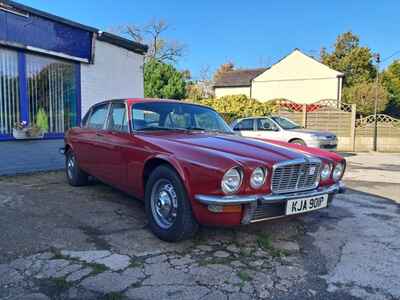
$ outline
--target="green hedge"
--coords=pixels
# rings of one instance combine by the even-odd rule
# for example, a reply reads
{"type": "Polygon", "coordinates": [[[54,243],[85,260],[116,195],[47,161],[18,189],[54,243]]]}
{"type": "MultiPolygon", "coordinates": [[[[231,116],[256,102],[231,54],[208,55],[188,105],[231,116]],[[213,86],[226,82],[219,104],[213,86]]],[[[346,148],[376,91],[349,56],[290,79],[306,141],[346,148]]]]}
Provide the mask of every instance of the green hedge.
{"type": "Polygon", "coordinates": [[[220,98],[212,98],[193,101],[194,102],[212,107],[221,114],[228,123],[229,123],[235,119],[240,118],[254,116],[263,116],[271,114],[277,110],[277,105],[273,102],[260,102],[254,99],[249,98],[244,95],[233,95],[229,96],[225,96],[220,98]]]}

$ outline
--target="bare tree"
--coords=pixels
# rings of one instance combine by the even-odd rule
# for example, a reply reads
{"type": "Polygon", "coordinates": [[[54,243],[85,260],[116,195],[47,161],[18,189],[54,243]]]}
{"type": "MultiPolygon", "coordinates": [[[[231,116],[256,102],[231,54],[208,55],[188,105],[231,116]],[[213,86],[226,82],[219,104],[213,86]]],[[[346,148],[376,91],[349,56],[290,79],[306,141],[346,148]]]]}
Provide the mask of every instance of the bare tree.
{"type": "Polygon", "coordinates": [[[126,35],[131,39],[138,42],[147,44],[150,47],[146,55],[146,60],[151,59],[155,59],[161,62],[171,63],[175,63],[183,56],[186,49],[185,45],[177,41],[173,40],[169,40],[163,37],[163,36],[170,28],[169,24],[164,20],[162,19],[154,19],[145,26],[141,27],[134,25],[127,25],[122,33],[126,35]]]}
{"type": "Polygon", "coordinates": [[[221,75],[230,71],[233,71],[235,68],[234,63],[231,61],[229,61],[225,63],[220,65],[218,69],[215,72],[213,78],[214,81],[217,81],[220,77],[221,75]]]}

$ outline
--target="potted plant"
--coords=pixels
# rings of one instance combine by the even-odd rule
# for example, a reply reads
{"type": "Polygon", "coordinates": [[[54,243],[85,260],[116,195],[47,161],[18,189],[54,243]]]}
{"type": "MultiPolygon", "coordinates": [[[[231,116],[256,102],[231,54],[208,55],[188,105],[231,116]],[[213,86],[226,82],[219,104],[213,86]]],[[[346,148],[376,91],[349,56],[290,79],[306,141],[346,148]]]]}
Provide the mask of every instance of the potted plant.
{"type": "Polygon", "coordinates": [[[22,121],[16,123],[13,129],[13,135],[15,139],[39,139],[44,137],[44,133],[48,132],[48,117],[45,111],[42,108],[38,110],[36,117],[36,123],[29,126],[27,121],[22,121]]]}
{"type": "Polygon", "coordinates": [[[26,139],[26,133],[28,129],[28,124],[26,121],[23,121],[15,123],[13,130],[13,135],[15,139],[26,139]]]}

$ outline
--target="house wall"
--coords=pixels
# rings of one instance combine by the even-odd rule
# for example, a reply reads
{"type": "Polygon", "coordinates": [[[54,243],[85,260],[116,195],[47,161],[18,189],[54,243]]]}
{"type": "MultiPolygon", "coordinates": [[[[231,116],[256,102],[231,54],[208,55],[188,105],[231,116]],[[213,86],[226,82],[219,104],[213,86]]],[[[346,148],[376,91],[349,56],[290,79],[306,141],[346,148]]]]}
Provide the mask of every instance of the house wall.
{"type": "Polygon", "coordinates": [[[140,97],[144,97],[143,74],[143,55],[138,54],[120,47],[101,41],[96,41],[95,48],[95,53],[94,64],[81,64],[81,88],[82,116],[86,113],[89,108],[94,104],[105,100],[119,98],[140,97]]]}
{"type": "Polygon", "coordinates": [[[267,101],[273,99],[284,98],[299,103],[307,104],[316,102],[320,100],[331,99],[338,99],[338,92],[340,98],[340,79],[337,77],[342,75],[341,73],[331,69],[325,65],[310,57],[302,53],[298,49],[274,65],[269,69],[257,77],[252,80],[252,97],[262,101],[267,101]]]}
{"type": "Polygon", "coordinates": [[[250,87],[226,87],[218,88],[220,87],[216,88],[215,89],[215,97],[217,98],[229,95],[239,95],[243,94],[247,96],[248,97],[250,97],[250,87]]]}
{"type": "Polygon", "coordinates": [[[307,104],[318,102],[319,100],[334,99],[338,99],[338,78],[314,78],[312,79],[280,80],[271,80],[267,81],[253,82],[252,87],[252,97],[261,101],[268,101],[274,99],[285,99],[290,100],[296,103],[307,104]]]}

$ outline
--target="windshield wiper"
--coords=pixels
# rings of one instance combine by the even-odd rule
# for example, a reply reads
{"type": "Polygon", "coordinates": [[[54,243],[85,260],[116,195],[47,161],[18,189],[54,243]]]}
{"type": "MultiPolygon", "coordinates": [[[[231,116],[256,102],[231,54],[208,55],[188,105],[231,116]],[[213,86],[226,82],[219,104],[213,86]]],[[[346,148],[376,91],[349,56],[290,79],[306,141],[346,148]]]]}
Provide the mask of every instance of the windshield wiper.
{"type": "Polygon", "coordinates": [[[145,127],[137,130],[142,131],[150,131],[165,130],[177,130],[173,128],[163,127],[157,126],[154,126],[150,127],[145,127]]]}
{"type": "Polygon", "coordinates": [[[201,131],[207,131],[207,129],[199,127],[189,127],[185,129],[188,129],[186,130],[201,131]]]}

